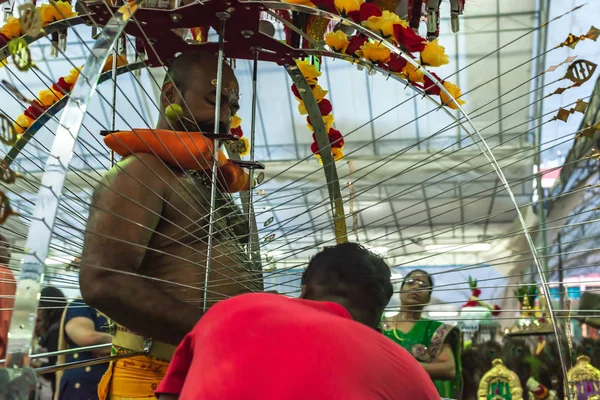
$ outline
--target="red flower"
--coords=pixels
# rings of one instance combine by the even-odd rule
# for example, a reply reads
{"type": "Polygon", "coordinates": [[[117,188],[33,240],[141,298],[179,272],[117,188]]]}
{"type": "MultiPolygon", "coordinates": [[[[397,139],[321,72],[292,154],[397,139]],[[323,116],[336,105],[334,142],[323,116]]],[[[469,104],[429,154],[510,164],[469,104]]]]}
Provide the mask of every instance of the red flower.
{"type": "Polygon", "coordinates": [[[355,52],[359,50],[362,45],[367,41],[367,37],[363,35],[359,34],[351,37],[349,42],[350,42],[346,50],[346,54],[353,56],[355,56],[355,52]]]}
{"type": "Polygon", "coordinates": [[[404,67],[406,66],[407,62],[406,60],[399,55],[395,54],[392,53],[390,59],[387,64],[389,70],[393,72],[401,72],[404,67]]]}
{"type": "Polygon", "coordinates": [[[291,87],[291,89],[294,95],[298,98],[300,98],[301,97],[299,92],[298,89],[294,83],[291,87]]]}
{"type": "Polygon", "coordinates": [[[329,140],[330,142],[332,147],[340,148],[344,146],[344,140],[342,135],[338,130],[331,128],[328,134],[329,140]]]}
{"type": "Polygon", "coordinates": [[[470,300],[461,307],[463,308],[470,307],[474,307],[479,306],[479,304],[478,302],[473,300],[470,300]]]}
{"type": "Polygon", "coordinates": [[[394,34],[397,40],[407,51],[412,52],[422,52],[426,45],[426,40],[415,33],[410,27],[406,27],[406,28],[399,24],[394,24],[394,34]]]}
{"type": "MultiPolygon", "coordinates": [[[[433,80],[432,80],[426,75],[424,75],[424,85],[423,85],[426,93],[428,94],[435,95],[440,95],[441,93],[441,88],[436,85],[433,80]]],[[[444,81],[440,78],[436,74],[431,72],[432,76],[433,75],[442,85],[444,81]]]]}
{"type": "Polygon", "coordinates": [[[473,288],[472,291],[472,296],[477,297],[479,297],[481,294],[481,290],[477,288],[473,288]]]}
{"type": "Polygon", "coordinates": [[[329,100],[325,99],[318,103],[320,111],[323,116],[325,116],[329,115],[332,111],[332,106],[329,100]]]}
{"type": "Polygon", "coordinates": [[[494,311],[492,313],[493,316],[497,316],[501,313],[501,309],[498,305],[494,305],[494,311]]]}
{"type": "Polygon", "coordinates": [[[8,37],[1,33],[0,34],[0,47],[2,47],[6,45],[10,40],[8,37]]]}
{"type": "Polygon", "coordinates": [[[315,140],[315,142],[312,143],[310,148],[311,148],[312,153],[315,154],[319,154],[319,150],[318,145],[315,140]]]}
{"type": "Polygon", "coordinates": [[[378,17],[382,16],[382,12],[380,8],[374,4],[365,2],[366,3],[361,4],[359,11],[353,11],[348,13],[348,15],[354,22],[359,23],[368,19],[369,17],[374,16],[378,17]]]}
{"type": "Polygon", "coordinates": [[[231,129],[230,132],[230,133],[239,137],[243,137],[243,132],[241,126],[239,126],[239,127],[231,129]]]}

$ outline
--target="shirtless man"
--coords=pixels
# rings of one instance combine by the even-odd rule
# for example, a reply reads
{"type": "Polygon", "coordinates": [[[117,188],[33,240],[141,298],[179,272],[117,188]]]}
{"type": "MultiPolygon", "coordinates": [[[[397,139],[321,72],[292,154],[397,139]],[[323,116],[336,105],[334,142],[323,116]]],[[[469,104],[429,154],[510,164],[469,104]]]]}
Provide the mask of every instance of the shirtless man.
{"type": "MultiPolygon", "coordinates": [[[[124,158],[104,176],[93,196],[85,237],[80,275],[81,292],[86,303],[101,311],[117,323],[127,328],[117,327],[113,344],[118,352],[142,350],[145,338],[153,338],[151,357],[135,357],[116,361],[99,387],[100,398],[126,398],[151,398],[166,369],[174,348],[194,326],[203,314],[202,305],[206,259],[210,196],[210,170],[191,173],[169,167],[155,155],[138,153],[124,158]]],[[[172,103],[183,107],[184,117],[175,122],[160,118],[156,130],[198,131],[195,120],[203,132],[213,133],[214,129],[217,68],[217,57],[200,53],[185,53],[173,61],[162,89],[161,106],[163,110],[172,103]]],[[[242,233],[231,228],[246,226],[231,218],[231,207],[222,207],[229,199],[217,190],[217,210],[207,297],[210,305],[219,300],[250,291],[254,288],[241,241],[242,233]]],[[[238,109],[238,84],[233,71],[224,64],[222,101],[220,116],[220,132],[229,132],[232,117],[238,109]]]]}

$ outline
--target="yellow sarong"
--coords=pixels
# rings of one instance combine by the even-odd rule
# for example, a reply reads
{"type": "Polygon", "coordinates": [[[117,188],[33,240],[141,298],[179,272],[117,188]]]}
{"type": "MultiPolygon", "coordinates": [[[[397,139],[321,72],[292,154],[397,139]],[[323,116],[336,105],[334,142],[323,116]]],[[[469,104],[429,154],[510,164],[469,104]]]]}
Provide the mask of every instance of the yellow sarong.
{"type": "MultiPolygon", "coordinates": [[[[101,380],[98,386],[98,395],[100,400],[125,400],[156,399],[154,393],[167,371],[169,363],[146,356],[136,356],[117,360],[111,362],[107,371],[101,380]]],[[[126,351],[113,347],[113,354],[122,354],[126,351]]]]}

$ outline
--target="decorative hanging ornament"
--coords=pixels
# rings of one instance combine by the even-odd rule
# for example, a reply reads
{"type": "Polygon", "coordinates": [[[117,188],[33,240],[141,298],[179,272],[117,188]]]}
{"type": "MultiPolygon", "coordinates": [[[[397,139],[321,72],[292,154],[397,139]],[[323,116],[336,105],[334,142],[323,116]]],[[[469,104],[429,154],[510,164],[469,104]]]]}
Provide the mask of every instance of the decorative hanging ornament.
{"type": "Polygon", "coordinates": [[[4,223],[9,216],[17,214],[13,211],[13,210],[10,204],[10,200],[6,195],[4,192],[0,191],[0,225],[4,224],[4,223]]]}
{"type": "Polygon", "coordinates": [[[33,38],[37,38],[41,32],[42,28],[42,21],[38,10],[33,3],[26,3],[18,7],[20,16],[19,20],[21,25],[21,30],[27,35],[33,38]]]}
{"type": "Polygon", "coordinates": [[[587,81],[591,78],[595,71],[597,64],[586,60],[577,60],[569,66],[565,77],[575,83],[581,84],[587,81]]]}
{"type": "Polygon", "coordinates": [[[274,217],[272,216],[268,218],[264,223],[264,227],[268,227],[274,220],[274,217]]]}
{"type": "Polygon", "coordinates": [[[11,40],[8,44],[8,50],[11,55],[13,61],[18,70],[24,72],[30,69],[33,65],[29,48],[27,42],[23,38],[19,37],[11,40]]]}
{"type": "Polygon", "coordinates": [[[14,146],[18,139],[16,131],[11,120],[5,115],[1,113],[0,118],[0,141],[4,144],[8,146],[14,146]]]}
{"type": "Polygon", "coordinates": [[[1,181],[7,184],[11,184],[15,182],[17,177],[21,176],[14,171],[9,168],[6,164],[2,163],[0,166],[0,181],[1,181]]]}

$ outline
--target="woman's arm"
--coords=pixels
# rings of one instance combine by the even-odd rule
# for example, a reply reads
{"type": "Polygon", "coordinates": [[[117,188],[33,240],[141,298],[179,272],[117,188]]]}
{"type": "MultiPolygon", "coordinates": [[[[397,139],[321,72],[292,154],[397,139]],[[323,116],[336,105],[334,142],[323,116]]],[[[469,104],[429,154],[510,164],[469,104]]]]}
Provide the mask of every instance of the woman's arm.
{"type": "MultiPolygon", "coordinates": [[[[68,336],[77,346],[84,347],[102,344],[108,344],[112,342],[112,337],[110,334],[96,331],[94,321],[85,317],[73,317],[65,325],[65,332],[68,336]]],[[[110,347],[104,350],[99,350],[95,352],[99,355],[110,355],[110,347]]]]}
{"type": "Polygon", "coordinates": [[[455,358],[451,346],[448,344],[444,344],[441,352],[437,359],[429,363],[421,363],[421,365],[433,380],[450,380],[455,378],[456,372],[455,358]]]}

